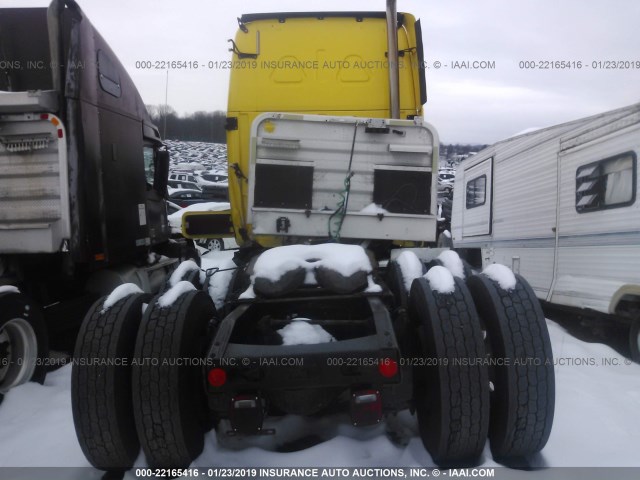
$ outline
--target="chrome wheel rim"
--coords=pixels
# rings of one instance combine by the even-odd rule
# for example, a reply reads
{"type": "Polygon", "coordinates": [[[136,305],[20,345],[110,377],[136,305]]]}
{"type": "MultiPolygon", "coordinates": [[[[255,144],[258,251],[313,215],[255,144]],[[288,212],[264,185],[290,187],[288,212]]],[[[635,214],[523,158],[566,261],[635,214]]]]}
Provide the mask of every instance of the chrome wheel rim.
{"type": "Polygon", "coordinates": [[[29,381],[33,375],[36,367],[38,351],[37,338],[33,328],[24,318],[14,318],[5,323],[0,330],[0,393],[3,393],[14,387],[29,381]]]}

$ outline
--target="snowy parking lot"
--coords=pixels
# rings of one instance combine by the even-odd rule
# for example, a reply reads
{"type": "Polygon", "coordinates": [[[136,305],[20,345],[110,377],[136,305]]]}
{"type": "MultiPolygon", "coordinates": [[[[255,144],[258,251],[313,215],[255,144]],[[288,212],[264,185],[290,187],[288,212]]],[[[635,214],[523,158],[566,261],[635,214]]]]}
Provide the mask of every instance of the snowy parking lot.
{"type": "MultiPolygon", "coordinates": [[[[548,443],[540,455],[531,460],[531,466],[546,467],[569,467],[640,466],[640,365],[633,364],[605,344],[581,342],[556,323],[548,320],[555,362],[556,388],[556,410],[552,433],[548,443]]],[[[308,466],[331,467],[431,467],[435,464],[424,448],[418,434],[416,418],[406,410],[375,427],[357,428],[352,426],[347,415],[336,414],[307,418],[292,415],[269,419],[266,427],[275,429],[275,435],[255,437],[229,437],[223,432],[211,432],[206,436],[204,453],[191,464],[195,467],[255,467],[308,466]]],[[[0,467],[89,467],[77,441],[72,417],[70,392],[71,366],[67,365],[49,374],[44,385],[29,383],[11,390],[0,407],[0,422],[3,434],[0,438],[0,467]]],[[[209,265],[227,262],[231,252],[220,252],[208,260],[209,265]]],[[[487,444],[482,461],[483,467],[500,466],[493,460],[487,444]]],[[[140,467],[147,465],[142,453],[135,464],[140,467]]],[[[85,478],[87,470],[78,470],[78,478],[85,478]]]]}

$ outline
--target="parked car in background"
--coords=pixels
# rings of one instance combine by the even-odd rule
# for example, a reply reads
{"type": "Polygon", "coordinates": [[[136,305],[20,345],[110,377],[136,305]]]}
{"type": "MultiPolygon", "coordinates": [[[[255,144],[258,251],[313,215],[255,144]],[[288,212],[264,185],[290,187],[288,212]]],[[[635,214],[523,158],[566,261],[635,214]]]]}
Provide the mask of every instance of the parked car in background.
{"type": "Polygon", "coordinates": [[[196,244],[210,251],[219,251],[240,248],[234,238],[204,238],[196,240],[196,244]]]}
{"type": "Polygon", "coordinates": [[[229,197],[228,186],[227,183],[204,185],[202,185],[202,196],[209,201],[229,201],[229,197]]]}
{"type": "Polygon", "coordinates": [[[199,176],[197,177],[197,181],[200,186],[211,185],[218,185],[220,184],[227,185],[228,177],[227,173],[206,171],[204,172],[200,172],[199,176]]]}
{"type": "Polygon", "coordinates": [[[455,170],[443,169],[439,171],[438,178],[438,191],[448,192],[452,191],[454,185],[455,179],[455,170]]]}
{"type": "Polygon", "coordinates": [[[169,181],[184,181],[191,182],[197,184],[197,180],[195,176],[191,173],[186,173],[174,172],[169,174],[169,181]]]}
{"type": "Polygon", "coordinates": [[[203,197],[203,193],[199,190],[191,189],[178,189],[170,192],[169,197],[170,200],[181,207],[185,207],[193,204],[206,202],[211,200],[203,197]]]}
{"type": "Polygon", "coordinates": [[[168,182],[168,186],[175,189],[188,189],[201,191],[201,187],[196,183],[188,181],[176,180],[169,180],[168,182]]]}

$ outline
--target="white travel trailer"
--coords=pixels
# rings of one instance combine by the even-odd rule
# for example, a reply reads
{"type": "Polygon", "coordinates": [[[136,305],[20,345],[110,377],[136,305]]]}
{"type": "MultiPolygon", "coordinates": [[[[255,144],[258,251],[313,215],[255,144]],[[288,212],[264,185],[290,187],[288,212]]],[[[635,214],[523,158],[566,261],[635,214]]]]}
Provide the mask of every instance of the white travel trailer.
{"type": "Polygon", "coordinates": [[[610,314],[599,316],[608,320],[620,320],[630,324],[630,344],[632,356],[640,361],[640,202],[637,198],[638,172],[638,155],[640,151],[640,103],[628,107],[521,135],[496,143],[463,162],[457,170],[452,215],[452,239],[455,248],[461,250],[477,268],[496,262],[508,265],[528,280],[539,298],[554,304],[610,314]]]}

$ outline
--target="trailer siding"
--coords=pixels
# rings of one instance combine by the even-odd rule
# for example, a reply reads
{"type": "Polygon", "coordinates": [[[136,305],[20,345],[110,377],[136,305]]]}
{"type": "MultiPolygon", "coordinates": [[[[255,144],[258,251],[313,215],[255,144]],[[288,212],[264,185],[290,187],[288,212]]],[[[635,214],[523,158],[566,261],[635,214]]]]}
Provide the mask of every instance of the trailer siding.
{"type": "Polygon", "coordinates": [[[624,289],[640,290],[640,202],[637,197],[638,173],[638,157],[640,153],[640,103],[628,107],[534,132],[497,143],[460,164],[456,179],[452,217],[452,237],[456,248],[481,249],[483,266],[497,262],[510,266],[528,279],[539,298],[563,305],[614,313],[616,293],[624,289]],[[633,198],[627,204],[609,208],[577,211],[577,172],[580,167],[628,153],[634,158],[633,198]],[[465,215],[465,187],[471,176],[467,173],[488,158],[493,158],[491,233],[483,236],[464,236],[468,219],[465,215]]]}

